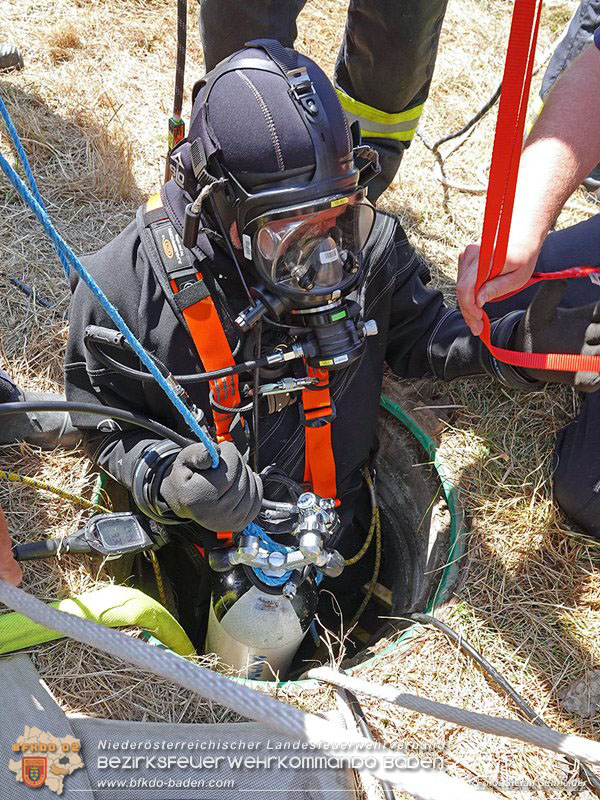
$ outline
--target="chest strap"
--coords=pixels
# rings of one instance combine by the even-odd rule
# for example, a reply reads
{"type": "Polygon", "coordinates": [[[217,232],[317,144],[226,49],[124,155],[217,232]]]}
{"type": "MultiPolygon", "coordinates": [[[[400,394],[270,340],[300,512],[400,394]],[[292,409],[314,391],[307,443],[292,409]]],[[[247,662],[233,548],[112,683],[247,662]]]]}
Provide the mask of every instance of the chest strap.
{"type": "MultiPolygon", "coordinates": [[[[206,371],[212,371],[235,365],[235,361],[216,308],[192,254],[183,247],[181,240],[163,209],[159,194],[155,195],[147,202],[145,218],[154,238],[163,266],[167,273],[177,306],[183,315],[200,359],[206,371]]],[[[313,388],[303,390],[302,397],[301,421],[305,429],[305,467],[304,480],[310,483],[315,493],[322,497],[337,498],[336,470],[331,437],[331,425],[336,416],[335,407],[330,395],[328,370],[308,368],[308,376],[318,379],[313,388]]],[[[242,418],[238,412],[227,414],[212,407],[218,441],[234,441],[242,453],[247,450],[242,418]]],[[[219,405],[234,409],[241,406],[238,375],[210,382],[212,397],[219,405]]]]}
{"type": "MultiPolygon", "coordinates": [[[[145,220],[153,236],[163,266],[174,294],[175,303],[183,315],[197,352],[205,371],[210,372],[236,364],[215,305],[192,253],[184,248],[180,237],[165,213],[159,193],[148,200],[145,211],[145,220]]],[[[217,435],[217,441],[233,441],[242,453],[247,452],[247,443],[243,428],[243,420],[238,412],[227,413],[211,407],[217,435]]],[[[209,381],[212,398],[221,406],[236,409],[241,405],[238,375],[209,381]]]]}
{"type": "Polygon", "coordinates": [[[305,428],[305,465],[304,480],[311,484],[315,493],[322,497],[335,498],[338,506],[336,476],[336,469],[331,440],[332,423],[336,415],[335,406],[330,396],[329,383],[329,371],[307,367],[308,376],[317,379],[317,383],[302,392],[301,421],[305,428]]]}

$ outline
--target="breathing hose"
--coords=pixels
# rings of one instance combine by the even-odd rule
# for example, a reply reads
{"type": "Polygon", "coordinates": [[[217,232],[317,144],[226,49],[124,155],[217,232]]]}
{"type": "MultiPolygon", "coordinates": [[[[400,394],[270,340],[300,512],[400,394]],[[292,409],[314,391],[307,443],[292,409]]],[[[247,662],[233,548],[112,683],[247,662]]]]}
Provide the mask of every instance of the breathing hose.
{"type": "MultiPolygon", "coordinates": [[[[194,383],[205,382],[246,372],[251,372],[256,369],[269,366],[269,360],[266,356],[255,360],[209,372],[171,376],[178,383],[194,383]]],[[[152,374],[125,365],[110,356],[93,340],[87,338],[86,346],[99,362],[125,377],[147,382],[156,380],[152,374]]],[[[158,367],[167,370],[164,364],[153,354],[148,353],[158,367]]]]}

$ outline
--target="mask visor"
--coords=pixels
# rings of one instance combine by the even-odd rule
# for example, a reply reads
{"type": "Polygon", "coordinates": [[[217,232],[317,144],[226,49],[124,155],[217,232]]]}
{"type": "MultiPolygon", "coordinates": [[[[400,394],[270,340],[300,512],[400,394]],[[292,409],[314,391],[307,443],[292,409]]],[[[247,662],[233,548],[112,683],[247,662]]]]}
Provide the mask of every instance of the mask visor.
{"type": "Polygon", "coordinates": [[[289,293],[333,294],[353,281],[359,267],[360,255],[373,226],[375,212],[372,206],[362,200],[362,193],[354,196],[327,200],[317,205],[283,210],[270,218],[263,218],[253,237],[253,259],[256,267],[269,283],[289,293]]]}

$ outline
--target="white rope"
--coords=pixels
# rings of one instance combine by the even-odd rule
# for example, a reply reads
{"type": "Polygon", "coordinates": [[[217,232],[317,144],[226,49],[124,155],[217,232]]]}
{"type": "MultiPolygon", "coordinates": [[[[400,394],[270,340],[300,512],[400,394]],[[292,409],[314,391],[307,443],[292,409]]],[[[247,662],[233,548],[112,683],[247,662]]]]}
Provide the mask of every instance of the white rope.
{"type": "Polygon", "coordinates": [[[574,735],[562,734],[547,727],[535,726],[525,722],[480,714],[402,692],[392,687],[379,685],[341,673],[329,667],[322,667],[309,670],[307,676],[351,691],[372,697],[455,724],[497,736],[520,740],[533,745],[592,764],[600,764],[600,743],[574,735]]]}
{"type": "Polygon", "coordinates": [[[498,795],[477,789],[460,779],[451,777],[442,772],[422,768],[398,768],[397,762],[403,755],[386,748],[375,748],[372,741],[315,715],[304,712],[164,650],[150,646],[143,642],[89,620],[80,619],[51,607],[20,589],[0,579],[0,602],[10,608],[23,614],[38,624],[102,651],[190,690],[211,701],[227,706],[246,718],[257,721],[285,736],[308,742],[327,751],[328,755],[343,758],[351,756],[368,757],[373,765],[368,768],[374,776],[421,800],[444,800],[459,797],[463,800],[498,800],[498,795]]]}

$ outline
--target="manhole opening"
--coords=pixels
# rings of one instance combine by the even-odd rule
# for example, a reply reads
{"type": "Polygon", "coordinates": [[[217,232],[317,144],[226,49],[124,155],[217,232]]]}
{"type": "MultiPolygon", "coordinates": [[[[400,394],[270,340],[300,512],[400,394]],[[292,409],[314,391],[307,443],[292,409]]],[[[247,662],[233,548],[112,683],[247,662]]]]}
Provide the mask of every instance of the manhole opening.
{"type": "MultiPolygon", "coordinates": [[[[362,558],[336,578],[325,578],[320,585],[316,624],[306,633],[283,680],[295,680],[309,668],[330,660],[330,648],[315,638],[323,638],[324,628],[334,635],[326,637],[337,658],[342,647],[344,663],[356,664],[371,658],[381,640],[391,634],[407,612],[426,610],[436,598],[442,581],[446,593],[449,589],[444,567],[450,561],[453,544],[452,520],[440,477],[428,454],[412,433],[390,413],[382,413],[378,429],[379,447],[376,462],[376,488],[381,521],[381,554],[379,568],[375,575],[377,545],[375,536],[362,558]],[[373,580],[374,586],[371,598],[350,632],[350,626],[373,580]]],[[[170,595],[169,600],[177,608],[179,620],[197,648],[202,649],[209,612],[209,593],[199,589],[205,578],[201,556],[189,541],[177,540],[158,552],[170,595]]],[[[371,510],[368,495],[365,491],[357,508],[354,524],[350,527],[337,547],[345,558],[353,557],[360,549],[371,521],[371,510]]],[[[156,597],[154,578],[148,561],[138,557],[133,564],[115,563],[111,571],[116,581],[129,583],[156,597]]]]}

